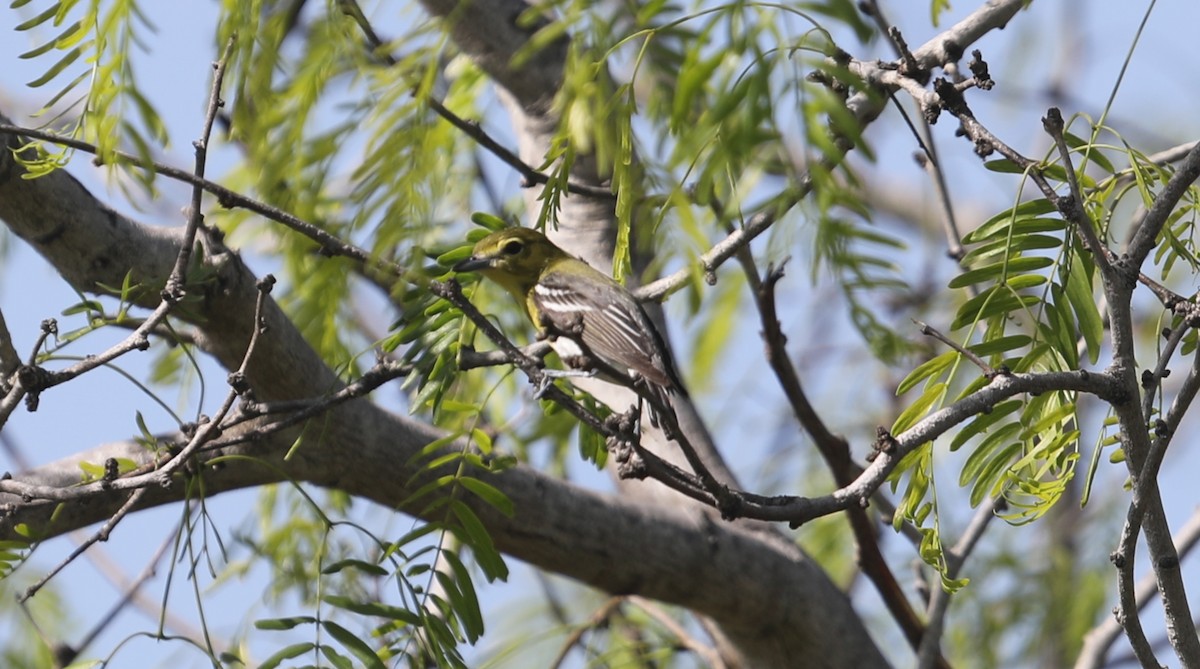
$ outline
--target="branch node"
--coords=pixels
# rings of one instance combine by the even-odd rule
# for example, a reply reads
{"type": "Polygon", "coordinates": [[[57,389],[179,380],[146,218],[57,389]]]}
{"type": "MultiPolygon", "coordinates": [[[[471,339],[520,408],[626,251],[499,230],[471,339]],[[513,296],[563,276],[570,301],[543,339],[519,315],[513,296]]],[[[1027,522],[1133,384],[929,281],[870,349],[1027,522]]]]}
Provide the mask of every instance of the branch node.
{"type": "Polygon", "coordinates": [[[239,370],[229,374],[227,378],[228,385],[232,388],[235,393],[239,395],[244,395],[250,391],[250,385],[244,373],[239,370]]]}
{"type": "Polygon", "coordinates": [[[1155,421],[1154,432],[1157,439],[1165,439],[1170,436],[1170,429],[1168,423],[1160,418],[1155,421]]]}
{"type": "Polygon", "coordinates": [[[994,87],[995,82],[990,76],[987,63],[982,58],[980,50],[976,49],[972,51],[972,60],[967,64],[975,80],[976,87],[987,92],[994,87]]]}
{"type": "Polygon", "coordinates": [[[1179,568],[1179,560],[1178,555],[1169,555],[1161,558],[1156,561],[1156,570],[1170,569],[1174,570],[1179,568]]]}
{"type": "Polygon", "coordinates": [[[964,52],[964,47],[955,40],[953,39],[946,39],[942,45],[943,50],[945,53],[947,63],[952,63],[960,60],[964,52]]]}
{"type": "Polygon", "coordinates": [[[1065,123],[1060,110],[1056,107],[1052,107],[1047,110],[1046,116],[1042,120],[1045,131],[1053,137],[1057,137],[1064,132],[1065,123]]]}
{"type": "Polygon", "coordinates": [[[867,460],[873,462],[876,457],[881,453],[889,454],[895,452],[899,445],[898,442],[888,429],[882,426],[878,426],[876,430],[876,439],[873,445],[872,453],[868,455],[867,460]]]}
{"type": "Polygon", "coordinates": [[[1140,379],[1143,389],[1149,389],[1155,386],[1156,380],[1155,373],[1151,370],[1147,369],[1142,372],[1140,379]]]}

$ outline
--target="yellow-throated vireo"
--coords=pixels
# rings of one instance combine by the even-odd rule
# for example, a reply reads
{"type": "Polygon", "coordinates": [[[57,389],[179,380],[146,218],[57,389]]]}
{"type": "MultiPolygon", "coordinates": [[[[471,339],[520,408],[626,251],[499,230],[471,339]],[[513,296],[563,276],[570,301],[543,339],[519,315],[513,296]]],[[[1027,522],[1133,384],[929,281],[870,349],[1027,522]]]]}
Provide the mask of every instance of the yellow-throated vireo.
{"type": "Polygon", "coordinates": [[[669,411],[673,409],[668,396],[672,393],[686,395],[665,342],[642,307],[629,291],[610,277],[560,249],[541,233],[530,228],[509,228],[492,233],[477,242],[470,257],[454,266],[455,271],[476,271],[504,288],[525,305],[529,317],[566,365],[599,374],[626,384],[643,382],[646,390],[669,411]]]}

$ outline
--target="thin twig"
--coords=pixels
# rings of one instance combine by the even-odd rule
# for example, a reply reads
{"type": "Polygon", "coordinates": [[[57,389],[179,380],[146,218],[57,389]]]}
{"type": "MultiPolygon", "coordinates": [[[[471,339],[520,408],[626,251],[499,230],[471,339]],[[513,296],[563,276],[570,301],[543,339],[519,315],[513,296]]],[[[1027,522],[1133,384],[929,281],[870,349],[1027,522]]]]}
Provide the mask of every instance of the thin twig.
{"type": "MultiPolygon", "coordinates": [[[[202,201],[204,189],[199,185],[193,185],[189,214],[179,254],[163,290],[163,296],[165,300],[177,302],[184,297],[186,274],[197,232],[203,223],[202,201]]],[[[234,46],[236,38],[230,37],[220,59],[213,64],[214,72],[201,138],[193,143],[195,150],[195,161],[193,173],[197,178],[204,178],[207,156],[207,149],[213,126],[219,109],[225,105],[221,95],[221,89],[228,59],[234,46]]]]}
{"type": "MultiPolygon", "coordinates": [[[[205,452],[254,440],[290,427],[352,399],[364,396],[388,381],[407,375],[409,369],[405,366],[382,361],[366,372],[357,380],[329,396],[308,402],[307,406],[284,419],[261,426],[242,434],[217,438],[198,448],[195,452],[205,452]]],[[[162,461],[153,461],[126,475],[111,481],[101,481],[66,488],[30,484],[12,479],[0,478],[0,492],[14,494],[30,500],[37,499],[60,502],[90,497],[108,490],[132,490],[160,482],[158,466],[162,461]]],[[[223,429],[239,424],[259,415],[254,408],[262,405],[246,401],[241,415],[235,414],[223,425],[223,429]]]]}
{"type": "Polygon", "coordinates": [[[17,600],[23,603],[32,597],[65,567],[77,558],[92,545],[101,541],[107,541],[112,531],[121,520],[133,510],[149,488],[139,488],[130,494],[123,505],[108,519],[102,527],[87,540],[81,543],[63,560],[29,587],[17,600]]]}
{"type": "Polygon", "coordinates": [[[1064,216],[1074,224],[1100,269],[1102,276],[1111,277],[1112,270],[1109,264],[1108,250],[1097,235],[1095,224],[1087,211],[1078,177],[1073,166],[1070,149],[1065,140],[1065,125],[1060,109],[1051,106],[1043,120],[1043,127],[1055,142],[1067,178],[1070,195],[1069,199],[1059,198],[1055,203],[1064,216]]]}
{"type": "Polygon", "coordinates": [[[941,166],[935,139],[931,130],[928,120],[922,117],[923,136],[919,138],[923,151],[918,162],[930,177],[941,208],[943,229],[947,239],[947,252],[951,258],[961,261],[965,254],[962,244],[962,236],[950,195],[945,173],[941,166]]]}
{"type": "MultiPolygon", "coordinates": [[[[233,388],[216,417],[211,421],[200,426],[184,448],[155,473],[154,478],[161,485],[168,484],[172,475],[189,461],[192,454],[198,447],[210,439],[240,394],[246,390],[235,381],[231,381],[233,388]]],[[[82,554],[85,549],[98,541],[105,541],[113,528],[133,509],[149,487],[143,486],[135,489],[123,505],[95,535],[81,544],[62,562],[31,586],[22,596],[21,601],[29,599],[68,564],[82,554]]],[[[261,309],[274,279],[269,276],[261,282],[254,318],[255,327],[240,369],[230,377],[244,377],[246,368],[261,329],[261,309]]],[[[112,490],[115,480],[106,478],[98,483],[103,490],[112,490]]],[[[160,305],[160,309],[169,305],[165,299],[160,305]]]]}
{"type": "Polygon", "coordinates": [[[694,653],[703,661],[704,665],[712,669],[726,669],[727,665],[716,649],[694,637],[677,621],[668,614],[658,603],[636,595],[632,595],[627,598],[630,603],[641,609],[678,639],[681,645],[694,653]]]}
{"type": "Polygon", "coordinates": [[[286,418],[259,426],[242,434],[214,439],[199,450],[208,451],[257,440],[308,420],[350,400],[363,397],[390,381],[406,376],[412,371],[410,366],[386,360],[379,361],[356,380],[327,396],[308,400],[282,401],[261,403],[244,401],[241,405],[241,412],[232,416],[222,428],[228,428],[260,416],[278,413],[289,413],[286,418]]]}
{"type": "MultiPolygon", "coordinates": [[[[1114,359],[1122,364],[1111,365],[1112,379],[1125,401],[1112,402],[1126,454],[1126,464],[1135,480],[1135,492],[1114,560],[1121,575],[1119,581],[1122,611],[1133,611],[1132,570],[1133,551],[1140,530],[1145,535],[1151,563],[1159,580],[1168,632],[1177,656],[1187,664],[1200,656],[1200,639],[1195,635],[1188,602],[1156,480],[1139,480],[1153,446],[1146,428],[1146,417],[1139,402],[1129,401],[1139,396],[1139,383],[1133,363],[1135,356],[1133,318],[1129,307],[1138,274],[1168,216],[1200,173],[1200,143],[1193,147],[1136,227],[1128,252],[1117,260],[1111,250],[1097,241],[1090,217],[1072,199],[1060,196],[1045,175],[1041,165],[1026,158],[997,138],[973,116],[960,96],[935,81],[935,88],[948,110],[958,118],[964,134],[975,143],[977,153],[983,157],[996,150],[1023,169],[1043,194],[1077,230],[1098,264],[1109,310],[1114,359]]],[[[1156,662],[1136,614],[1122,615],[1130,641],[1142,662],[1156,662]]],[[[1054,115],[1048,113],[1048,130],[1056,131],[1054,115]]]]}
{"type": "Polygon", "coordinates": [[[624,597],[611,597],[602,604],[589,618],[585,623],[579,625],[567,636],[554,660],[548,665],[550,669],[557,669],[563,666],[571,650],[580,644],[585,633],[602,625],[624,601],[624,597]]]}
{"type": "Polygon", "coordinates": [[[954,350],[974,364],[979,367],[987,378],[991,378],[999,373],[996,369],[992,368],[989,364],[973,352],[954,341],[935,328],[915,318],[911,320],[920,327],[921,333],[927,336],[931,336],[954,350]]]}
{"type": "MultiPolygon", "coordinates": [[[[123,610],[132,603],[138,605],[139,591],[146,582],[155,575],[160,561],[175,541],[176,529],[170,532],[143,569],[132,581],[121,583],[110,574],[108,579],[123,591],[121,596],[80,641],[72,646],[80,654],[87,649],[92,643],[123,610]]],[[[188,625],[183,620],[175,620],[173,626],[188,625]]]]}
{"type": "MultiPolygon", "coordinates": [[[[476,368],[512,364],[508,354],[502,350],[484,351],[477,351],[465,347],[460,350],[458,357],[458,369],[464,371],[476,368]]],[[[542,359],[552,350],[549,341],[543,340],[518,349],[525,355],[534,358],[542,359]]]]}
{"type": "Polygon", "coordinates": [[[1141,272],[1138,273],[1138,282],[1147,287],[1159,300],[1166,309],[1175,311],[1182,307],[1184,303],[1188,302],[1187,298],[1175,292],[1141,272]]]}
{"type": "MultiPolygon", "coordinates": [[[[1136,612],[1139,608],[1134,580],[1137,538],[1146,514],[1158,497],[1158,473],[1168,445],[1172,437],[1200,389],[1200,355],[1193,357],[1193,365],[1175,397],[1165,418],[1159,422],[1155,430],[1155,437],[1139,471],[1133,477],[1133,494],[1117,550],[1112,557],[1118,571],[1118,588],[1120,603],[1119,617],[1123,620],[1134,651],[1144,666],[1148,658],[1155,661],[1152,648],[1146,639],[1136,612]]],[[[1169,546],[1156,546],[1153,551],[1154,569],[1169,624],[1186,617],[1190,620],[1186,595],[1177,579],[1179,555],[1173,540],[1169,546]],[[1164,578],[1164,572],[1173,576],[1168,579],[1164,578]]],[[[1159,362],[1160,374],[1173,347],[1170,343],[1159,362]]],[[[1181,339],[1186,327],[1181,327],[1172,332],[1172,339],[1181,339]]],[[[1173,638],[1188,632],[1176,629],[1173,634],[1172,645],[1180,652],[1173,638]]]]}
{"type": "Polygon", "coordinates": [[[1145,371],[1142,376],[1142,386],[1145,391],[1142,400],[1142,407],[1143,415],[1150,416],[1156,398],[1161,387],[1161,381],[1169,374],[1168,366],[1176,349],[1189,329],[1188,319],[1186,317],[1179,327],[1171,329],[1160,353],[1154,369],[1145,371]]]}

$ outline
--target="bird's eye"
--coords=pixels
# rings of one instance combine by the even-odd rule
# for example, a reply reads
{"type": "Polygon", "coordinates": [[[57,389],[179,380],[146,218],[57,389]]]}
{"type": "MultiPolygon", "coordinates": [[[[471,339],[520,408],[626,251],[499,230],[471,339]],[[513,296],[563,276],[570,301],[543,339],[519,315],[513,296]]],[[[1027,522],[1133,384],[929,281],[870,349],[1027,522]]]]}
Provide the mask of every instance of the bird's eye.
{"type": "Polygon", "coordinates": [[[507,255],[518,255],[523,249],[523,245],[521,241],[517,240],[511,240],[504,244],[502,250],[507,255]]]}

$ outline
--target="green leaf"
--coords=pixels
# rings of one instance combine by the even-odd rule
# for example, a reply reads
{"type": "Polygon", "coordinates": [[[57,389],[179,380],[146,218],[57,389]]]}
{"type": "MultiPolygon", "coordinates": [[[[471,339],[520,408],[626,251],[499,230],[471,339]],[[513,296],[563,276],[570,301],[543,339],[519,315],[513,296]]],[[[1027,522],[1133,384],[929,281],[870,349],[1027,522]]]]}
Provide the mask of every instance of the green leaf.
{"type": "Polygon", "coordinates": [[[475,212],[471,214],[471,221],[477,225],[485,228],[491,232],[495,232],[510,227],[506,221],[492,214],[485,212],[475,212]]]}
{"type": "Polygon", "coordinates": [[[105,474],[105,468],[101,465],[85,461],[80,461],[78,464],[79,467],[90,480],[94,480],[103,478],[105,474]]]}
{"type": "Polygon", "coordinates": [[[1081,156],[1086,153],[1088,160],[1094,163],[1109,174],[1114,174],[1116,171],[1113,165],[1103,153],[1100,147],[1091,144],[1086,140],[1068,132],[1064,134],[1064,139],[1070,148],[1076,149],[1081,156]]]}
{"type": "MultiPolygon", "coordinates": [[[[986,437],[975,450],[971,452],[963,466],[959,479],[959,485],[964,486],[977,481],[993,468],[1000,455],[1006,453],[1010,456],[1005,449],[1006,444],[1014,443],[1021,431],[1021,425],[1015,422],[1004,424],[986,437]]],[[[1002,460],[1002,464],[1006,467],[1010,457],[1006,456],[1002,460]]],[[[1018,447],[1021,443],[1015,442],[1018,447]]]]}
{"type": "Polygon", "coordinates": [[[473,644],[484,634],[484,621],[480,607],[477,593],[470,578],[470,572],[453,551],[446,551],[443,555],[444,559],[453,567],[455,588],[447,591],[451,593],[451,601],[454,606],[455,614],[462,623],[468,641],[473,644]]]}
{"type": "Polygon", "coordinates": [[[81,47],[75,47],[63,56],[43,74],[39,77],[27,83],[27,87],[38,88],[52,80],[66,68],[76,61],[82,53],[81,47]]]}
{"type": "Polygon", "coordinates": [[[65,29],[58,37],[19,55],[18,58],[23,59],[30,59],[35,58],[57,48],[61,48],[66,40],[75,36],[79,30],[82,24],[78,21],[65,29]]]}
{"type": "Polygon", "coordinates": [[[322,626],[332,637],[340,643],[365,667],[369,669],[387,669],[386,665],[372,648],[358,637],[337,623],[330,621],[323,621],[322,626]]]}
{"type": "Polygon", "coordinates": [[[344,596],[327,595],[322,597],[322,601],[338,608],[344,609],[360,615],[378,617],[402,622],[408,625],[419,626],[421,622],[419,615],[407,609],[378,602],[360,602],[344,596]]]}
{"type": "MultiPolygon", "coordinates": [[[[483,430],[475,427],[471,432],[471,439],[482,454],[487,455],[491,454],[494,450],[492,438],[488,433],[483,430]]],[[[473,405],[470,405],[473,412],[477,413],[479,409],[473,405]]],[[[445,411],[445,404],[443,404],[443,411],[445,411]]]]}
{"type": "Polygon", "coordinates": [[[84,300],[63,310],[62,315],[67,316],[91,312],[103,314],[103,306],[100,302],[93,300],[84,300]]]}
{"type": "Polygon", "coordinates": [[[440,255],[436,258],[436,262],[440,265],[447,267],[451,267],[461,261],[467,259],[471,255],[473,246],[469,245],[464,245],[455,248],[440,255]]]}
{"type": "Polygon", "coordinates": [[[1046,276],[1038,274],[1019,274],[1021,275],[1011,276],[1005,280],[1005,286],[1014,291],[1017,291],[1045,284],[1049,280],[1046,276]]]}
{"type": "Polygon", "coordinates": [[[1000,234],[1006,235],[1011,230],[1014,236],[1031,232],[1045,232],[1055,230],[1062,230],[1066,228],[1066,222],[1060,218],[1037,218],[1041,215],[1057,211],[1056,207],[1046,199],[1039,199],[1022,203],[1011,209],[1001,212],[964,236],[963,240],[964,244],[974,244],[1000,234]]]}
{"type": "Polygon", "coordinates": [[[951,325],[952,329],[956,330],[967,326],[975,322],[985,320],[993,316],[1004,315],[1028,308],[1039,303],[1042,299],[1033,295],[1014,295],[1005,288],[1003,294],[997,294],[996,290],[990,289],[981,293],[963,304],[951,325]]]}
{"type": "Polygon", "coordinates": [[[155,436],[148,428],[145,422],[144,417],[140,411],[135,411],[135,420],[142,438],[146,444],[154,444],[158,442],[155,436]]]}
{"type": "Polygon", "coordinates": [[[958,358],[959,354],[955,351],[947,351],[923,363],[910,372],[898,386],[896,392],[897,396],[902,395],[924,379],[935,376],[951,366],[958,358]]]}
{"type": "Polygon", "coordinates": [[[321,569],[321,573],[325,575],[339,573],[347,569],[356,569],[372,575],[384,577],[390,573],[387,569],[377,564],[357,559],[349,558],[337,561],[321,569]]]}
{"type": "Polygon", "coordinates": [[[322,645],[319,650],[336,669],[354,669],[353,663],[350,659],[339,653],[331,645],[322,645]]]}
{"type": "Polygon", "coordinates": [[[70,82],[43,104],[43,109],[49,109],[53,107],[64,97],[74,90],[76,86],[91,75],[91,70],[85,70],[78,75],[70,82]]]}
{"type": "Polygon", "coordinates": [[[931,22],[934,27],[938,27],[940,23],[941,14],[950,9],[951,5],[949,0],[932,0],[930,6],[931,18],[931,22]]]}
{"type": "Polygon", "coordinates": [[[513,503],[505,494],[495,487],[477,478],[466,476],[462,476],[457,480],[462,486],[502,513],[507,517],[512,517],[514,513],[513,503]]]}
{"type": "Polygon", "coordinates": [[[312,651],[316,647],[314,643],[310,642],[302,642],[287,646],[271,655],[259,665],[259,669],[274,669],[284,661],[291,659],[312,651]]]}
{"type": "Polygon", "coordinates": [[[710,58],[700,61],[700,50],[688,50],[687,58],[675,82],[671,120],[673,126],[682,127],[692,119],[692,112],[705,87],[711,84],[713,74],[725,56],[721,53],[713,54],[710,58]]]}
{"type": "Polygon", "coordinates": [[[598,470],[602,470],[607,459],[608,452],[605,438],[585,424],[580,423],[578,430],[578,443],[580,454],[586,461],[594,463],[598,470]]]}
{"type": "Polygon", "coordinates": [[[1012,174],[1023,174],[1025,170],[1012,161],[1006,158],[984,161],[984,168],[992,172],[1012,174]]]}
{"type": "Polygon", "coordinates": [[[1028,335],[1019,334],[1013,335],[1003,336],[966,347],[977,355],[983,357],[1008,352],[1028,345],[1033,340],[1028,335]]]}
{"type": "Polygon", "coordinates": [[[56,2],[43,12],[20,24],[19,24],[12,29],[19,32],[26,31],[39,25],[56,16],[61,6],[61,2],[56,2]]]}
{"type": "Polygon", "coordinates": [[[502,558],[496,549],[490,535],[476,514],[465,503],[457,499],[451,499],[449,503],[449,507],[459,521],[460,526],[464,533],[460,538],[475,552],[476,559],[489,581],[497,579],[503,580],[507,578],[508,570],[502,558]]]}
{"type": "Polygon", "coordinates": [[[1031,406],[1035,403],[1030,402],[1032,411],[1028,410],[1023,418],[1023,422],[1037,420],[1023,431],[1022,439],[1028,440],[1038,436],[1044,440],[1048,438],[1047,431],[1075,417],[1076,407],[1073,402],[1067,401],[1055,406],[1063,397],[1060,393],[1047,393],[1035,399],[1056,398],[1054,402],[1047,400],[1040,406],[1031,406]]]}
{"type": "Polygon", "coordinates": [[[950,446],[951,452],[956,451],[971,438],[986,431],[991,427],[1022,407],[1022,401],[1013,399],[995,405],[989,412],[980,414],[965,426],[959,430],[952,440],[950,446]]]}
{"type": "Polygon", "coordinates": [[[1055,236],[1032,233],[1013,234],[1011,239],[1007,236],[996,238],[973,248],[962,258],[963,267],[979,266],[980,261],[999,255],[1009,256],[1017,251],[1021,252],[1040,251],[1048,249],[1056,249],[1062,246],[1064,240],[1055,236]]]}
{"type": "Polygon", "coordinates": [[[256,629],[267,630],[288,630],[299,626],[318,622],[316,618],[309,616],[296,616],[290,617],[257,620],[253,623],[256,629]]]}
{"type": "Polygon", "coordinates": [[[952,279],[949,283],[949,288],[961,288],[986,281],[998,280],[1002,276],[1010,276],[1039,270],[1054,264],[1054,260],[1047,257],[1034,256],[1014,258],[967,271],[952,279]]]}
{"type": "Polygon", "coordinates": [[[1081,263],[1075,263],[1068,273],[1066,285],[1066,296],[1076,316],[1079,329],[1087,346],[1089,360],[1093,365],[1098,361],[1104,335],[1103,320],[1093,297],[1093,292],[1081,263]]]}

